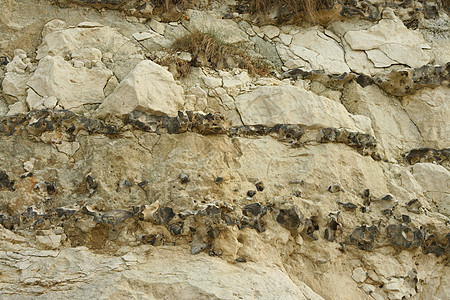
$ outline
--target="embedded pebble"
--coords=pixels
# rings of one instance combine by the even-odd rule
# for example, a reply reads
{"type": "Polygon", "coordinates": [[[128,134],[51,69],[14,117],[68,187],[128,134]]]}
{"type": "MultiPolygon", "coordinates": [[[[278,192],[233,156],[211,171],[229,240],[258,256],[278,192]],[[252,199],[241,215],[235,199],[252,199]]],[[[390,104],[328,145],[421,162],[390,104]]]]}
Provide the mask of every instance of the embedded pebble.
{"type": "Polygon", "coordinates": [[[352,277],[356,282],[361,283],[365,281],[367,277],[367,272],[361,267],[357,267],[359,268],[354,269],[352,275],[352,277]]]}
{"type": "Polygon", "coordinates": [[[328,187],[328,191],[332,193],[336,193],[342,191],[342,189],[340,185],[338,184],[334,184],[328,187]]]}
{"type": "Polygon", "coordinates": [[[179,176],[179,178],[181,182],[181,183],[185,184],[185,183],[189,182],[189,176],[183,173],[182,172],[179,176]]]}

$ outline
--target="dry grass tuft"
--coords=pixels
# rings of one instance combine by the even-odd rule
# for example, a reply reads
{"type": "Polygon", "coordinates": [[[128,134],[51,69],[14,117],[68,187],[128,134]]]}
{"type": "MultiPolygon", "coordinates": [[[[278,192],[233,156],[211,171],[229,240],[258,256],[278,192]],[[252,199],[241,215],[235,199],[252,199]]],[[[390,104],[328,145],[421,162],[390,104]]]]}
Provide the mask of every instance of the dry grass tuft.
{"type": "Polygon", "coordinates": [[[321,19],[323,19],[323,14],[328,14],[324,11],[331,10],[334,6],[336,0],[244,0],[244,2],[247,2],[252,13],[267,13],[272,10],[276,9],[279,11],[288,12],[292,17],[299,16],[303,16],[309,21],[315,23],[321,22],[321,19]]]}
{"type": "Polygon", "coordinates": [[[223,42],[213,34],[209,33],[204,33],[200,31],[194,31],[189,34],[175,41],[172,46],[172,51],[177,52],[189,52],[192,56],[192,61],[188,63],[179,59],[174,55],[159,62],[161,64],[171,67],[175,66],[180,77],[186,76],[189,72],[190,66],[201,67],[210,67],[215,69],[232,68],[237,67],[248,70],[249,74],[256,74],[262,76],[266,76],[270,73],[270,69],[267,63],[258,58],[248,56],[245,50],[239,45],[228,44],[223,42]]]}

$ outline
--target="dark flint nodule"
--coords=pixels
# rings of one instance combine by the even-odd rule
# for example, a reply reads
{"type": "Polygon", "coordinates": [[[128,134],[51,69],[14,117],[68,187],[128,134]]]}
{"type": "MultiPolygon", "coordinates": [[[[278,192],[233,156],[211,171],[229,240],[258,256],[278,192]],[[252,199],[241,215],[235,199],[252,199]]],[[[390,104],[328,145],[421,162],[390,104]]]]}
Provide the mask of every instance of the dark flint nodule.
{"type": "Polygon", "coordinates": [[[184,184],[188,182],[189,182],[189,176],[183,173],[182,172],[179,176],[180,181],[183,185],[184,184]]]}
{"type": "Polygon", "coordinates": [[[4,188],[10,190],[10,191],[14,191],[14,181],[9,180],[9,176],[7,175],[5,171],[0,171],[0,190],[4,188]]]}
{"type": "Polygon", "coordinates": [[[140,182],[137,184],[137,185],[142,188],[148,185],[149,181],[148,183],[148,180],[144,180],[140,182]]]}
{"type": "Polygon", "coordinates": [[[257,190],[258,191],[262,192],[264,190],[264,186],[263,182],[259,181],[261,182],[257,182],[255,185],[257,190]]]}
{"type": "Polygon", "coordinates": [[[256,191],[254,190],[250,190],[247,192],[247,196],[249,197],[253,197],[256,193],[256,191]]]}
{"type": "Polygon", "coordinates": [[[342,206],[343,208],[344,206],[344,209],[353,211],[354,210],[357,208],[357,205],[354,204],[349,202],[347,203],[338,202],[338,204],[342,206]]]}

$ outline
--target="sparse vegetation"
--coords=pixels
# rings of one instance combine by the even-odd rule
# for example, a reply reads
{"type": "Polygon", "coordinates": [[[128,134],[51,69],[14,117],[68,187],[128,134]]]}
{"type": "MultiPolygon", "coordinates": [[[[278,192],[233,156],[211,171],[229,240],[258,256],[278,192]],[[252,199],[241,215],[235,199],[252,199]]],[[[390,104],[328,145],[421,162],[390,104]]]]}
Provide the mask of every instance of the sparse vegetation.
{"type": "Polygon", "coordinates": [[[334,7],[335,0],[242,0],[249,5],[250,12],[254,14],[263,13],[269,13],[275,11],[279,14],[279,21],[282,22],[286,20],[305,19],[314,23],[322,23],[324,19],[329,19],[328,12],[330,10],[334,7]]]}
{"type": "Polygon", "coordinates": [[[247,69],[250,74],[257,74],[262,76],[266,76],[271,72],[268,64],[261,59],[249,56],[244,48],[240,45],[229,44],[222,41],[212,33],[204,33],[200,31],[194,31],[189,34],[175,41],[172,46],[172,52],[188,52],[193,56],[190,62],[184,61],[174,55],[160,61],[159,63],[172,67],[176,67],[177,72],[180,77],[186,76],[192,66],[198,67],[202,66],[217,69],[238,67],[243,69],[247,69]]]}
{"type": "MultiPolygon", "coordinates": [[[[337,1],[335,0],[241,0],[237,3],[248,7],[248,11],[252,14],[268,14],[276,10],[280,16],[279,21],[282,22],[288,20],[305,19],[314,23],[322,23],[323,20],[330,18],[328,11],[332,9],[337,1]]],[[[166,12],[176,10],[181,10],[192,7],[196,2],[193,0],[153,0],[152,2],[160,13],[162,11],[166,12]]],[[[204,2],[209,3],[209,0],[204,2]]]]}

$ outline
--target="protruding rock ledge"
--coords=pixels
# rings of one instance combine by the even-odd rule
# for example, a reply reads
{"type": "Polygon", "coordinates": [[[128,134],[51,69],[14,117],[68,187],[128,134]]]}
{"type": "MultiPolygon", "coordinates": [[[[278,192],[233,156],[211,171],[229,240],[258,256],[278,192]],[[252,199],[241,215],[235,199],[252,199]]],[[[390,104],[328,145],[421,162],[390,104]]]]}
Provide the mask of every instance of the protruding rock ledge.
{"type": "Polygon", "coordinates": [[[395,96],[404,96],[413,94],[423,88],[435,88],[450,80],[450,63],[440,66],[436,66],[428,64],[418,68],[405,68],[402,70],[394,70],[385,74],[379,74],[372,76],[361,74],[350,73],[334,74],[328,73],[323,70],[313,70],[309,71],[298,68],[287,71],[282,74],[282,78],[304,79],[308,79],[320,82],[326,86],[333,89],[341,89],[348,82],[355,79],[357,83],[363,87],[374,84],[379,86],[388,93],[395,96]]]}
{"type": "Polygon", "coordinates": [[[342,235],[342,226],[335,218],[331,218],[325,231],[320,230],[318,217],[306,218],[299,207],[295,205],[282,205],[251,203],[242,207],[223,202],[205,204],[197,208],[176,212],[172,207],[161,207],[158,200],[150,205],[144,205],[125,210],[98,211],[89,206],[39,209],[30,206],[24,213],[12,215],[0,210],[0,225],[9,230],[29,235],[35,233],[39,244],[52,249],[63,247],[86,246],[92,249],[109,248],[113,250],[124,245],[150,244],[154,246],[190,244],[191,254],[208,251],[210,255],[221,256],[228,246],[216,240],[220,234],[234,226],[239,230],[250,228],[260,233],[266,231],[267,227],[279,225],[290,232],[293,237],[300,235],[311,242],[323,238],[330,242],[353,245],[361,250],[370,251],[388,241],[389,246],[398,247],[402,250],[421,247],[424,253],[433,253],[438,257],[449,252],[449,241],[438,237],[442,235],[409,225],[401,224],[362,226],[355,227],[349,236],[342,235]],[[49,239],[50,243],[42,236],[55,236],[49,239]]]}
{"type": "Polygon", "coordinates": [[[450,162],[450,148],[441,149],[423,148],[419,148],[417,149],[413,149],[404,155],[407,162],[411,165],[418,163],[435,163],[440,164],[444,166],[449,166],[450,162]]]}
{"type": "MultiPolygon", "coordinates": [[[[130,129],[129,124],[132,129],[159,134],[178,134],[186,132],[195,132],[203,135],[218,134],[227,135],[231,137],[243,137],[272,136],[282,142],[290,143],[293,147],[300,147],[305,141],[300,141],[306,130],[302,126],[294,124],[277,124],[273,126],[257,125],[232,127],[230,122],[222,115],[217,113],[185,112],[178,111],[178,117],[160,116],[151,115],[145,112],[136,110],[129,113],[123,122],[123,126],[110,124],[100,119],[86,117],[67,110],[41,110],[10,116],[0,117],[0,136],[9,136],[24,131],[32,135],[39,135],[47,131],[60,131],[66,134],[68,139],[74,140],[79,130],[84,130],[90,134],[102,134],[112,136],[118,135],[130,129]]],[[[369,155],[378,161],[380,157],[376,150],[377,144],[374,137],[367,134],[340,128],[321,128],[316,142],[323,143],[333,142],[343,143],[357,150],[361,155],[369,155]]]]}

